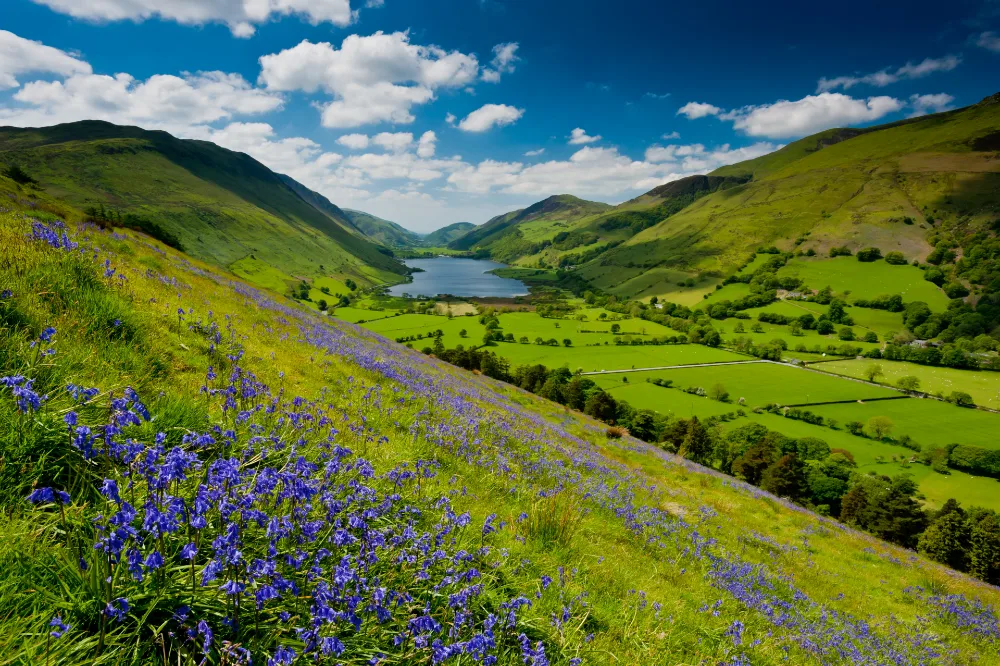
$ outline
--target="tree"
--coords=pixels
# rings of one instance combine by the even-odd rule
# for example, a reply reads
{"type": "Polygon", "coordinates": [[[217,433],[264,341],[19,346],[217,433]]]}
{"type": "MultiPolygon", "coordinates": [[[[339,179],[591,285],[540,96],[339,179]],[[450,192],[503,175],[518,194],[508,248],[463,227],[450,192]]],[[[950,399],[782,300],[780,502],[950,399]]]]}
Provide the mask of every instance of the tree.
{"type": "Polygon", "coordinates": [[[873,416],[868,421],[867,427],[872,437],[876,439],[881,440],[889,436],[894,426],[893,422],[890,418],[883,416],[873,416]]]}
{"type": "Polygon", "coordinates": [[[828,458],[830,454],[830,446],[823,440],[812,437],[806,437],[795,440],[795,444],[796,452],[800,459],[807,461],[822,461],[828,458]]]}
{"type": "Polygon", "coordinates": [[[37,181],[24,171],[20,165],[15,164],[9,166],[4,170],[3,175],[21,185],[37,184],[37,181]]]}
{"type": "Polygon", "coordinates": [[[760,487],[765,490],[780,497],[785,497],[797,502],[801,502],[808,497],[809,491],[804,466],[796,454],[788,454],[783,456],[776,462],[766,469],[761,478],[760,487]]]}
{"type": "Polygon", "coordinates": [[[845,326],[840,329],[838,333],[839,339],[843,341],[855,341],[855,335],[853,331],[850,327],[845,326]]]}
{"type": "Polygon", "coordinates": [[[858,251],[857,256],[858,261],[865,262],[872,262],[882,258],[882,254],[880,249],[875,247],[870,247],[858,251]]]}
{"type": "Polygon", "coordinates": [[[572,340],[568,338],[564,339],[563,340],[563,345],[568,348],[572,346],[572,340]]]}
{"type": "Polygon", "coordinates": [[[912,391],[918,391],[920,387],[921,383],[918,377],[910,375],[902,377],[897,381],[897,386],[903,390],[912,391]]]}
{"type": "Polygon", "coordinates": [[[602,390],[596,390],[590,394],[586,401],[584,411],[587,415],[607,423],[613,423],[617,410],[617,403],[611,395],[602,390]]]}
{"type": "Polygon", "coordinates": [[[726,389],[725,386],[720,383],[715,383],[709,390],[708,396],[713,400],[724,402],[728,401],[729,397],[729,393],[726,389]]]}
{"type": "Polygon", "coordinates": [[[974,401],[971,395],[965,392],[957,391],[953,391],[947,399],[958,406],[965,407],[975,407],[974,401]]]}
{"type": "Polygon", "coordinates": [[[915,546],[918,538],[927,525],[927,516],[913,496],[918,487],[908,476],[901,475],[891,479],[885,476],[870,476],[860,477],[844,497],[842,503],[841,520],[888,541],[910,548],[915,546]]]}
{"type": "Polygon", "coordinates": [[[620,332],[621,328],[619,324],[616,323],[611,325],[611,331],[614,335],[620,332]]]}
{"type": "Polygon", "coordinates": [[[462,338],[466,338],[468,334],[467,330],[463,328],[459,332],[459,336],[462,338]]]}
{"type": "Polygon", "coordinates": [[[835,332],[835,328],[834,323],[826,319],[824,319],[819,321],[816,327],[817,332],[822,335],[826,335],[835,332]]]}
{"type": "Polygon", "coordinates": [[[893,265],[905,265],[908,263],[905,257],[901,252],[895,251],[890,251],[885,255],[885,259],[886,263],[893,265]]]}
{"type": "Polygon", "coordinates": [[[982,580],[994,585],[1000,584],[1000,523],[995,513],[989,512],[977,520],[971,528],[968,564],[969,573],[982,580]]]}
{"type": "Polygon", "coordinates": [[[955,502],[953,508],[946,505],[947,511],[943,509],[918,539],[918,550],[939,562],[960,571],[966,570],[966,558],[970,540],[970,531],[966,521],[965,512],[955,502]]]}
{"type": "Polygon", "coordinates": [[[679,452],[680,455],[696,462],[707,465],[713,449],[713,445],[711,437],[709,433],[694,415],[688,423],[687,431],[683,440],[682,440],[679,452]]]}
{"type": "Polygon", "coordinates": [[[320,311],[326,311],[328,308],[328,304],[326,300],[325,299],[321,299],[317,301],[317,306],[320,311]]]}
{"type": "Polygon", "coordinates": [[[486,330],[483,337],[483,346],[488,346],[492,344],[493,338],[493,330],[486,330]]]}
{"type": "Polygon", "coordinates": [[[884,376],[883,368],[881,364],[873,363],[868,366],[864,371],[864,375],[870,382],[874,382],[876,379],[884,376]]]}
{"type": "Polygon", "coordinates": [[[738,477],[753,485],[760,485],[762,475],[777,459],[780,452],[772,441],[762,440],[752,445],[732,462],[732,473],[738,477]]]}

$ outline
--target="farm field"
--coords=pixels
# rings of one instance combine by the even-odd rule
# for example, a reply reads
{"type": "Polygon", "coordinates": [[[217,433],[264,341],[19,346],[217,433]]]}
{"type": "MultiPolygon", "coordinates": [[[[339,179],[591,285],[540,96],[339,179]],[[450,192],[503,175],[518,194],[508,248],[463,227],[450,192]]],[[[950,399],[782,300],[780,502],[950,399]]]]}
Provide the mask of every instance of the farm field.
{"type": "Polygon", "coordinates": [[[874,361],[848,360],[824,362],[816,367],[821,371],[852,377],[862,377],[866,369],[876,362],[881,367],[885,375],[876,381],[893,386],[903,376],[916,376],[920,381],[920,391],[947,396],[954,391],[964,391],[972,396],[976,404],[1000,410],[1000,373],[991,371],[981,371],[929,366],[899,361],[880,360],[874,361]]]}
{"type": "Polygon", "coordinates": [[[859,297],[871,298],[884,294],[901,294],[905,302],[924,301],[934,310],[945,310],[949,300],[942,290],[930,282],[923,279],[923,271],[910,265],[898,266],[889,264],[884,261],[860,262],[854,257],[836,257],[838,258],[815,259],[795,258],[777,272],[779,276],[793,276],[801,278],[807,287],[818,290],[830,285],[836,294],[850,293],[849,300],[859,297]]]}
{"type": "Polygon", "coordinates": [[[820,402],[894,397],[900,395],[897,391],[851,381],[774,363],[754,363],[690,368],[634,373],[629,373],[629,383],[645,382],[647,376],[673,380],[674,386],[681,388],[700,387],[707,391],[716,384],[722,384],[728,392],[734,405],[740,398],[745,398],[747,408],[773,403],[788,405],[820,402]]]}
{"type": "Polygon", "coordinates": [[[688,365],[702,363],[716,363],[748,360],[747,357],[729,351],[691,344],[681,345],[604,346],[594,347],[554,347],[531,344],[497,343],[489,349],[509,360],[512,366],[531,364],[542,364],[550,368],[557,368],[567,364],[572,371],[582,367],[584,372],[678,365],[688,365]]]}
{"type": "MultiPolygon", "coordinates": [[[[891,332],[898,332],[904,329],[902,314],[868,308],[850,307],[846,311],[854,321],[853,328],[874,331],[882,337],[891,332]]],[[[816,318],[827,312],[828,306],[813,302],[793,300],[780,301],[758,308],[749,309],[745,311],[755,320],[760,312],[768,312],[793,317],[797,317],[807,314],[813,314],[816,318]]]]}
{"type": "Polygon", "coordinates": [[[332,311],[332,316],[347,322],[354,323],[361,321],[373,321],[395,316],[394,311],[381,311],[364,309],[352,307],[339,307],[332,311]]]}
{"type": "MultiPolygon", "coordinates": [[[[385,317],[361,325],[392,340],[399,337],[421,334],[426,335],[440,330],[444,332],[443,343],[446,347],[452,348],[460,344],[468,346],[481,344],[486,328],[478,322],[478,318],[470,316],[448,318],[443,316],[420,314],[404,314],[399,316],[385,317]],[[460,333],[463,329],[467,331],[467,337],[461,337],[460,333]]],[[[418,349],[432,345],[431,340],[426,339],[413,341],[413,346],[418,349]]]]}
{"type": "Polygon", "coordinates": [[[861,404],[826,405],[810,408],[811,411],[824,417],[836,419],[841,424],[851,421],[867,422],[872,416],[885,416],[894,421],[893,438],[908,435],[925,448],[943,447],[953,443],[959,443],[993,449],[1000,449],[1000,415],[973,409],[962,408],[932,399],[909,398],[903,400],[883,401],[861,404]]]}
{"type": "Polygon", "coordinates": [[[647,340],[653,337],[677,337],[680,333],[659,324],[639,319],[623,319],[616,321],[602,321],[598,319],[602,310],[592,309],[583,312],[587,315],[587,321],[580,321],[573,319],[560,319],[544,318],[532,312],[519,312],[500,314],[499,319],[502,330],[506,333],[513,333],[516,339],[526,335],[532,343],[537,336],[547,340],[554,338],[561,343],[564,338],[572,340],[574,346],[583,346],[608,343],[613,344],[616,335],[611,332],[611,327],[616,325],[620,328],[619,335],[632,335],[647,340]]]}
{"type": "Polygon", "coordinates": [[[664,388],[644,381],[638,382],[622,383],[620,378],[624,375],[615,375],[619,381],[597,382],[617,400],[625,401],[637,409],[648,409],[658,413],[686,419],[696,416],[702,419],[707,417],[720,415],[735,411],[739,407],[730,403],[723,403],[671,388],[664,388]]]}

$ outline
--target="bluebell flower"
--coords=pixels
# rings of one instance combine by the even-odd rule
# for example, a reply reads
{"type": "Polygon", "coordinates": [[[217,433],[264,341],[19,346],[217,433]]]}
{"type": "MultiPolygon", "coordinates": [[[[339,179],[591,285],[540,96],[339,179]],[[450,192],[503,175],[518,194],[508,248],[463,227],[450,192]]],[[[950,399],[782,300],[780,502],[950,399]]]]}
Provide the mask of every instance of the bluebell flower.
{"type": "Polygon", "coordinates": [[[49,626],[54,627],[53,631],[50,632],[50,636],[57,639],[61,637],[73,627],[65,623],[64,623],[60,617],[57,615],[50,620],[49,626]]]}

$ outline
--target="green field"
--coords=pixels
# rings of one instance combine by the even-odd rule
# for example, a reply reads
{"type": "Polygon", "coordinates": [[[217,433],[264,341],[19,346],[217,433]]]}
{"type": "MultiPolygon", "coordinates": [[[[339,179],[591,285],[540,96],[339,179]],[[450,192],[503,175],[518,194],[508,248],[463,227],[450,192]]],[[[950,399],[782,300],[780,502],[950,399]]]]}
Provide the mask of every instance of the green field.
{"type": "Polygon", "coordinates": [[[818,370],[851,377],[863,377],[865,371],[874,364],[881,366],[885,376],[875,379],[880,383],[894,385],[901,377],[914,376],[920,380],[920,391],[937,395],[948,396],[954,391],[966,392],[972,396],[976,404],[1000,410],[1000,373],[991,371],[979,371],[921,365],[907,362],[882,360],[874,361],[862,361],[857,359],[825,362],[816,366],[818,370]]]}
{"type": "Polygon", "coordinates": [[[339,307],[332,311],[332,315],[339,319],[353,323],[357,323],[361,321],[372,322],[377,320],[395,316],[395,311],[385,311],[371,310],[353,307],[339,307]]]}
{"type": "Polygon", "coordinates": [[[792,260],[777,272],[780,277],[793,276],[802,279],[809,288],[818,290],[830,285],[836,294],[849,294],[850,302],[859,297],[871,298],[884,294],[901,294],[905,302],[924,301],[934,310],[945,310],[949,300],[942,290],[932,283],[923,279],[923,270],[907,265],[898,266],[889,264],[884,261],[860,262],[854,257],[814,259],[798,258],[792,260]]]}
{"type": "MultiPolygon", "coordinates": [[[[674,386],[681,388],[700,387],[707,391],[716,384],[721,384],[727,389],[734,404],[741,398],[745,398],[747,408],[773,403],[787,405],[834,401],[867,399],[898,396],[899,392],[775,363],[756,363],[677,369],[639,373],[628,373],[629,383],[645,382],[646,378],[656,377],[673,380],[674,386]]],[[[619,376],[600,377],[602,382],[621,381],[619,376]]]]}
{"type": "MultiPolygon", "coordinates": [[[[440,330],[444,332],[443,343],[449,349],[461,344],[467,347],[481,345],[486,328],[478,322],[478,318],[471,316],[454,317],[450,319],[446,316],[419,314],[403,314],[398,316],[383,317],[361,324],[366,328],[393,340],[399,337],[421,334],[426,335],[440,330]],[[467,332],[466,337],[459,336],[463,328],[467,332]]],[[[428,338],[411,342],[416,349],[432,345],[433,341],[428,338]]],[[[372,313],[379,315],[384,313],[372,313]]]]}
{"type": "Polygon", "coordinates": [[[581,367],[584,372],[598,372],[604,370],[614,370],[739,361],[748,360],[745,356],[724,350],[691,344],[681,345],[602,346],[596,347],[554,347],[531,344],[505,343],[495,343],[490,349],[510,361],[512,366],[531,364],[542,364],[552,369],[566,365],[573,371],[581,367]]]}
{"type": "Polygon", "coordinates": [[[623,319],[616,321],[602,321],[598,318],[602,313],[618,316],[599,309],[587,309],[579,314],[587,317],[588,320],[543,318],[533,312],[517,312],[501,314],[499,318],[501,329],[506,333],[513,333],[516,339],[526,335],[530,341],[534,342],[536,337],[540,337],[544,340],[555,339],[562,343],[563,339],[571,339],[575,347],[609,343],[613,344],[616,334],[611,332],[611,327],[617,325],[620,329],[618,335],[631,335],[644,340],[648,340],[654,337],[677,337],[680,333],[659,324],[639,319],[623,319]]]}
{"type": "Polygon", "coordinates": [[[829,405],[810,408],[816,414],[835,419],[842,425],[850,421],[867,422],[872,416],[886,416],[894,422],[895,426],[891,434],[894,439],[906,434],[925,448],[943,447],[953,443],[958,443],[1000,450],[1000,415],[978,410],[957,407],[940,401],[929,399],[910,398],[903,400],[884,401],[861,404],[829,405]]]}

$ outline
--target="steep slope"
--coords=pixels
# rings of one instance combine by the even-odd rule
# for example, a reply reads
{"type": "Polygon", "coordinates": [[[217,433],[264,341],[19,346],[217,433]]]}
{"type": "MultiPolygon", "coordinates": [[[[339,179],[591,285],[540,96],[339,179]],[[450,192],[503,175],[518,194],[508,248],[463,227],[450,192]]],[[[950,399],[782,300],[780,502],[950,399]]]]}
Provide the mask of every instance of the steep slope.
{"type": "Polygon", "coordinates": [[[441,228],[424,236],[422,240],[424,245],[432,247],[443,247],[460,238],[477,226],[468,222],[459,222],[441,228]]]}
{"type": "Polygon", "coordinates": [[[0,438],[0,571],[0,645],[11,664],[108,664],[317,662],[403,664],[457,663],[526,664],[989,664],[996,661],[1000,591],[743,483],[624,435],[614,438],[590,418],[473,373],[467,373],[348,324],[319,316],[130,233],[123,236],[25,219],[24,211],[0,213],[0,438]],[[128,280],[105,280],[105,261],[128,280]]]}
{"type": "Polygon", "coordinates": [[[613,208],[607,204],[586,201],[570,195],[555,195],[526,208],[495,217],[450,243],[449,248],[457,250],[469,250],[487,254],[500,261],[511,261],[519,257],[537,252],[541,243],[568,227],[579,219],[598,214],[613,208]]]}
{"type": "Polygon", "coordinates": [[[80,209],[100,206],[150,219],[176,235],[190,254],[225,267],[250,255],[290,275],[313,276],[330,274],[379,283],[396,281],[406,269],[371,242],[349,230],[342,213],[326,199],[284,176],[279,176],[245,154],[230,151],[208,142],[181,140],[168,134],[96,121],[88,121],[37,129],[0,128],[0,162],[19,164],[51,194],[80,209]]]}
{"type": "MultiPolygon", "coordinates": [[[[750,180],[744,184],[724,188],[700,198],[667,219],[639,233],[580,268],[579,275],[597,287],[630,297],[668,294],[681,278],[699,279],[708,287],[746,261],[755,248],[775,244],[782,249],[814,250],[824,255],[832,246],[846,245],[853,249],[874,245],[885,251],[901,251],[907,259],[923,259],[931,250],[925,237],[932,226],[979,225],[994,221],[1000,202],[1000,162],[993,140],[1000,125],[1000,103],[994,97],[968,108],[861,130],[830,130],[791,144],[773,154],[717,170],[711,176],[750,180]]],[[[640,203],[655,196],[651,192],[635,201],[640,203]]]]}
{"type": "Polygon", "coordinates": [[[406,229],[396,223],[386,220],[365,212],[349,209],[344,209],[345,214],[353,226],[368,238],[374,241],[391,248],[408,248],[417,246],[421,244],[421,237],[417,234],[406,229]]]}

